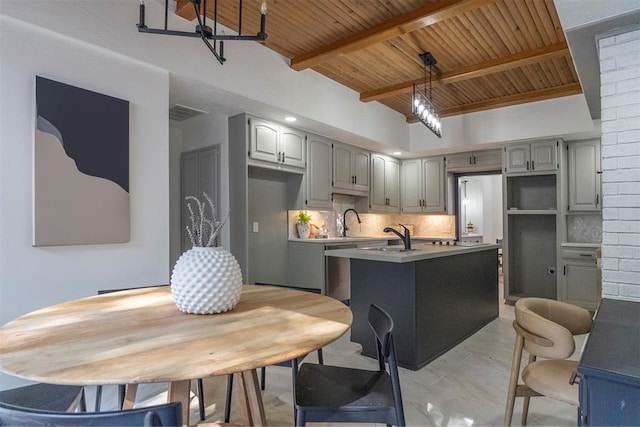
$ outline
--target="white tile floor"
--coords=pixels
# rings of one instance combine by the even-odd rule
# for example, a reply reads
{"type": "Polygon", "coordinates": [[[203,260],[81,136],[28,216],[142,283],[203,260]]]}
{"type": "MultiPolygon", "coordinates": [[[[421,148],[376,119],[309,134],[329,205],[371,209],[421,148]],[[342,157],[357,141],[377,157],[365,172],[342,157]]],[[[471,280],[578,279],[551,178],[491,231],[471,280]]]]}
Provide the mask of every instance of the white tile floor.
{"type": "MultiPolygon", "coordinates": [[[[515,334],[511,325],[513,318],[513,307],[501,304],[499,317],[469,338],[419,371],[400,369],[401,384],[407,425],[416,426],[495,426],[502,425],[513,346],[515,334]]],[[[268,425],[292,425],[293,417],[290,367],[267,367],[267,386],[263,396],[268,425]]],[[[576,426],[576,408],[544,397],[531,399],[528,426],[576,426]]],[[[350,342],[348,334],[324,348],[325,364],[376,369],[376,362],[359,354],[361,346],[350,342]]],[[[207,421],[219,421],[223,420],[226,378],[205,378],[205,399],[207,410],[207,421]]],[[[166,396],[166,384],[144,385],[139,390],[138,400],[142,405],[162,403],[166,396]]],[[[103,410],[111,409],[115,401],[115,387],[106,387],[103,396],[103,410]]],[[[514,413],[513,425],[520,425],[522,401],[519,397],[514,413]]],[[[191,406],[193,424],[198,418],[197,398],[194,393],[191,406]]],[[[237,402],[233,403],[231,422],[241,423],[237,402]]],[[[573,358],[578,358],[585,337],[577,337],[576,353],[573,358]]],[[[92,407],[93,397],[89,388],[87,396],[92,407]]],[[[315,353],[304,360],[316,361],[315,353]]]]}

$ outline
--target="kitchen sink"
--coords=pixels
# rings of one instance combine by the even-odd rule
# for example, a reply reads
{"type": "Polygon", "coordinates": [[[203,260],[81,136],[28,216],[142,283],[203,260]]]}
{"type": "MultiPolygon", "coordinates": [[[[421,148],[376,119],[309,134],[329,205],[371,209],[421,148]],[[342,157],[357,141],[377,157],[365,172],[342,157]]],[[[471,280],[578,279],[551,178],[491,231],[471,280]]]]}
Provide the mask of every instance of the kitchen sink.
{"type": "Polygon", "coordinates": [[[396,246],[381,246],[377,247],[369,247],[361,248],[359,249],[375,251],[388,252],[400,252],[413,251],[417,249],[406,249],[402,247],[396,246]]]}

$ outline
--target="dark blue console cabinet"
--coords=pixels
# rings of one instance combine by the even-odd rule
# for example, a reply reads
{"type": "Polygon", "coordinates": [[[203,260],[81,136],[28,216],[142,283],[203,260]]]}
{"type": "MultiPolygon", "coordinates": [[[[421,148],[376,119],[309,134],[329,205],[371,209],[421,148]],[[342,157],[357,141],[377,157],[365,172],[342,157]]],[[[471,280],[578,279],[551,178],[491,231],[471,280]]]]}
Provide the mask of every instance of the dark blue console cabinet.
{"type": "Polygon", "coordinates": [[[578,413],[578,426],[640,426],[640,302],[603,299],[597,312],[593,326],[578,366],[578,372],[580,376],[580,407],[578,413]]]}

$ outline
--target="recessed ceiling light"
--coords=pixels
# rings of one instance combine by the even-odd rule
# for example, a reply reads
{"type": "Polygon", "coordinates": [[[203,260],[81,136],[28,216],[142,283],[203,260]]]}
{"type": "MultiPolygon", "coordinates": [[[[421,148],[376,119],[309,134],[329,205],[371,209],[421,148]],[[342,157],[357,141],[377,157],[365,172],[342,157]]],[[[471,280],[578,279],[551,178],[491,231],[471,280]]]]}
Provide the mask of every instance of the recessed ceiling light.
{"type": "Polygon", "coordinates": [[[288,122],[295,122],[297,120],[296,117],[291,116],[287,116],[286,118],[285,116],[285,120],[288,122]]]}
{"type": "Polygon", "coordinates": [[[396,151],[391,154],[396,155],[400,155],[403,153],[399,151],[396,151]]]}

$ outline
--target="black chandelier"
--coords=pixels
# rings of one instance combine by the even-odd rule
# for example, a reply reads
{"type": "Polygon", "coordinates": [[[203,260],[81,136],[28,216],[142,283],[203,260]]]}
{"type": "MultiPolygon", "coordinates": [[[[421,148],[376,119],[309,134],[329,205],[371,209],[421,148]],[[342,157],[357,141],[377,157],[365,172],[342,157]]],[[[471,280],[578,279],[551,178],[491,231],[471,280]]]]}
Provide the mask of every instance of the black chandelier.
{"type": "Polygon", "coordinates": [[[208,48],[213,54],[219,63],[223,65],[226,60],[224,56],[224,40],[264,41],[267,37],[265,30],[266,24],[266,13],[267,9],[266,0],[262,0],[260,12],[261,12],[260,30],[256,35],[242,35],[242,0],[238,0],[238,8],[239,12],[238,25],[238,35],[225,35],[224,32],[218,34],[217,0],[213,0],[214,4],[213,29],[206,25],[207,0],[189,0],[193,5],[198,22],[195,32],[169,30],[167,27],[169,7],[168,0],[165,0],[165,5],[164,28],[160,29],[154,28],[150,28],[145,25],[145,6],[143,0],[140,1],[138,31],[147,33],[179,36],[196,37],[200,37],[208,48]],[[213,39],[213,44],[208,41],[213,39]]]}
{"type": "Polygon", "coordinates": [[[421,90],[418,85],[413,84],[412,113],[437,136],[442,137],[440,117],[432,101],[432,68],[437,62],[433,56],[428,52],[418,54],[424,64],[424,90],[421,90]],[[428,97],[427,94],[427,79],[426,70],[427,64],[429,67],[429,80],[428,97]]]}

